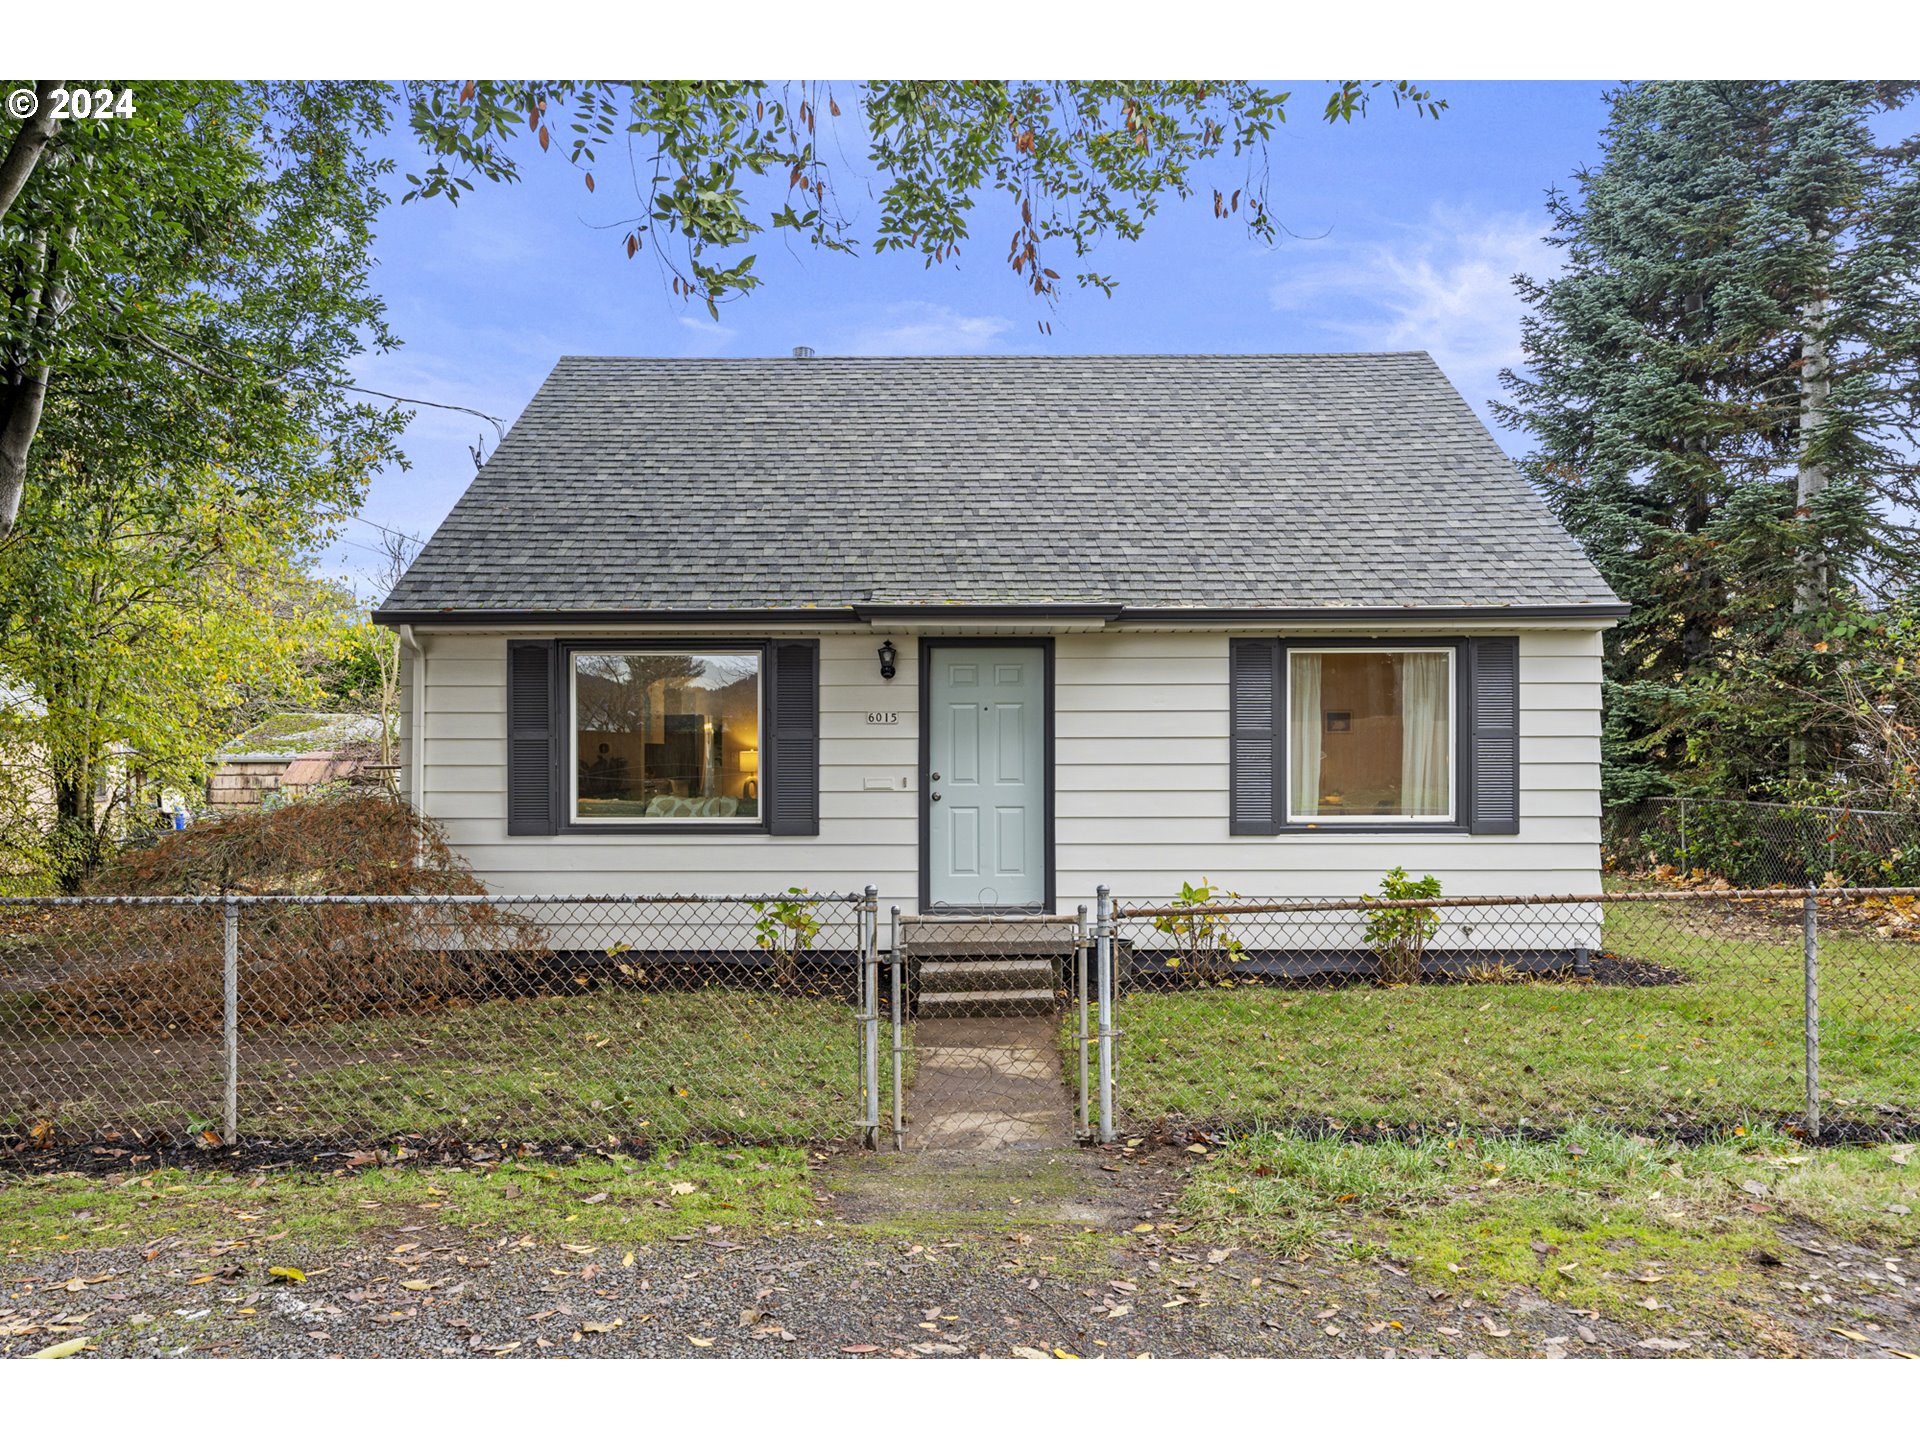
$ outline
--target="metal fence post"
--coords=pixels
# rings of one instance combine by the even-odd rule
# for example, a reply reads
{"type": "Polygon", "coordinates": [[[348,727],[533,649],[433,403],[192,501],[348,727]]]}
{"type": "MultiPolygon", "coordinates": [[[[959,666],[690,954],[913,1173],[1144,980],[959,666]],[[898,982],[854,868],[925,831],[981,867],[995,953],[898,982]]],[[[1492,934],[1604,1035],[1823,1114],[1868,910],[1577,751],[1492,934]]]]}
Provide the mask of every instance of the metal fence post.
{"type": "Polygon", "coordinates": [[[866,1095],[865,1122],[868,1148],[877,1149],[879,1128],[879,1029],[878,888],[870,884],[866,888],[862,908],[865,945],[862,961],[867,999],[864,1027],[864,1080],[866,1095]]]}
{"type": "Polygon", "coordinates": [[[1821,1123],[1819,1092],[1819,1050],[1820,1044],[1818,990],[1818,902],[1813,894],[1803,897],[1803,959],[1805,1006],[1805,1088],[1806,1128],[1809,1139],[1819,1139],[1821,1123]]]}
{"type": "Polygon", "coordinates": [[[1689,873],[1691,869],[1687,830],[1688,798],[1683,796],[1679,798],[1679,829],[1681,870],[1683,874],[1689,873]]]}
{"type": "Polygon", "coordinates": [[[1099,1132],[1102,1143],[1112,1143],[1116,1135],[1113,1101],[1113,1071],[1114,921],[1112,901],[1108,885],[1097,887],[1095,939],[1096,951],[1096,981],[1099,987],[1098,1004],[1099,1047],[1098,1058],[1099,1111],[1099,1132]]]}
{"type": "Polygon", "coordinates": [[[238,1099],[238,926],[239,908],[237,899],[229,895],[223,904],[223,1015],[224,1093],[223,1140],[225,1145],[233,1146],[237,1139],[238,1099]]]}
{"type": "Polygon", "coordinates": [[[1076,1011],[1076,1046],[1078,1061],[1077,1131],[1083,1139],[1090,1132],[1089,1061],[1089,1012],[1087,986],[1087,969],[1089,938],[1087,921],[1089,908],[1084,904],[1077,906],[1076,919],[1073,992],[1076,1011]]]}
{"type": "Polygon", "coordinates": [[[900,1150],[906,1146],[906,1099],[900,1068],[906,1057],[906,1011],[904,1007],[906,989],[900,956],[900,906],[893,906],[893,915],[887,926],[887,974],[893,985],[893,1105],[893,1149],[900,1150]]]}

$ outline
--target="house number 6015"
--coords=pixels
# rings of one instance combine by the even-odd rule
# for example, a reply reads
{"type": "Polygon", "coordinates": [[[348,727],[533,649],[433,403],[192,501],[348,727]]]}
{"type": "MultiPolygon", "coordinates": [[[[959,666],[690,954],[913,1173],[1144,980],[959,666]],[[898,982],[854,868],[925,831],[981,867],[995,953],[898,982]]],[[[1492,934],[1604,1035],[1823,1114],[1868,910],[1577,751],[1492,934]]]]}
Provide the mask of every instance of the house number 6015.
{"type": "Polygon", "coordinates": [[[898,712],[892,711],[874,711],[868,713],[866,717],[866,723],[870,725],[894,725],[898,723],[899,717],[898,712]]]}

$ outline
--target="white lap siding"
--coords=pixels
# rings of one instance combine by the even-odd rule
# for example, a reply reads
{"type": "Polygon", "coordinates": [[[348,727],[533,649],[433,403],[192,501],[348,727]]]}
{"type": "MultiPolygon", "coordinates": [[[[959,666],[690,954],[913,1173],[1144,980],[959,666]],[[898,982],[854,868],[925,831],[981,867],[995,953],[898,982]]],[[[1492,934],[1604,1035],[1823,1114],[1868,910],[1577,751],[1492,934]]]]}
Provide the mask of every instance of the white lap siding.
{"type": "Polygon", "coordinates": [[[1377,892],[1381,876],[1394,865],[1440,878],[1447,895],[1591,893],[1599,886],[1600,634],[1593,630],[1520,634],[1520,829],[1512,836],[1341,834],[1332,826],[1307,834],[1232,837],[1228,832],[1228,637],[1216,634],[1147,633],[1064,636],[1057,641],[1057,874],[1062,903],[1076,904],[1105,882],[1119,895],[1162,896],[1204,878],[1249,896],[1335,897],[1377,892]]]}
{"type": "MultiPolygon", "coordinates": [[[[821,638],[821,815],[819,836],[719,835],[708,834],[508,836],[506,824],[506,636],[450,632],[421,636],[426,649],[425,806],[488,888],[505,893],[748,893],[799,885],[819,891],[848,891],[878,884],[890,903],[909,905],[916,887],[917,666],[912,642],[900,643],[897,677],[881,683],[873,635],[827,634],[821,638]],[[876,709],[899,710],[899,724],[868,727],[865,715],[876,709]],[[868,777],[907,783],[905,790],[867,790],[868,777]]],[[[403,759],[410,759],[411,736],[403,738],[403,759]]],[[[399,713],[411,716],[410,697],[404,697],[399,713]]]]}
{"type": "MultiPolygon", "coordinates": [[[[1439,877],[1448,895],[1593,892],[1599,885],[1600,633],[1584,630],[1521,633],[1521,824],[1517,836],[1339,834],[1335,829],[1265,838],[1228,835],[1228,641],[1225,634],[1112,632],[1056,638],[1056,879],[1060,906],[1090,903],[1100,882],[1124,898],[1159,897],[1203,876],[1249,896],[1351,896],[1374,890],[1393,865],[1439,877]]],[[[821,636],[821,823],[819,836],[569,834],[514,838],[506,835],[505,634],[426,633],[425,805],[490,889],[527,893],[728,893],[801,886],[836,891],[879,885],[883,905],[917,909],[918,714],[917,640],[898,636],[898,675],[889,683],[878,679],[877,636],[864,631],[821,636]],[[865,717],[875,709],[898,712],[898,724],[871,727],[865,717]],[[883,777],[905,789],[868,789],[883,777]]]]}

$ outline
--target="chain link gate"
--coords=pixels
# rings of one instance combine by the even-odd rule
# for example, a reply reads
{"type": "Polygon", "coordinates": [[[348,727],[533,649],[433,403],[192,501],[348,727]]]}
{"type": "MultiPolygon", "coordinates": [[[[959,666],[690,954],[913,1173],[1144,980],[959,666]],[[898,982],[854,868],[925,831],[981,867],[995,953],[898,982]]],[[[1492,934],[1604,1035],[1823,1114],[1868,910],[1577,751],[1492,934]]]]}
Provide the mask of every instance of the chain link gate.
{"type": "Polygon", "coordinates": [[[896,1149],[979,1149],[1064,1143],[1088,1130],[1087,1029],[1080,1019],[1087,1006],[1090,936],[1084,907],[1072,915],[908,915],[892,910],[887,984],[893,1028],[893,1136],[896,1149]]]}

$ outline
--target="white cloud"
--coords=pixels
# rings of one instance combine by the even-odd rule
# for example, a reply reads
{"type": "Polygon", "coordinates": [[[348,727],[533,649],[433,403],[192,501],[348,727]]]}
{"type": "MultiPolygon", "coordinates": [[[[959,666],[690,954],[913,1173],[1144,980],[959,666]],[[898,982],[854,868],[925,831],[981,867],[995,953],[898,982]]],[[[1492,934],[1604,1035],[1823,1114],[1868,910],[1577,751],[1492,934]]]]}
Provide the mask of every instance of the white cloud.
{"type": "Polygon", "coordinates": [[[980,353],[991,348],[998,337],[1012,328],[1012,321],[994,315],[973,316],[961,314],[946,306],[928,302],[907,302],[885,307],[874,320],[850,332],[838,352],[853,355],[923,355],[980,353]]]}
{"type": "Polygon", "coordinates": [[[705,313],[697,315],[682,314],[675,317],[677,324],[686,331],[689,338],[689,353],[701,356],[714,355],[725,349],[738,332],[734,329],[718,322],[705,313]]]}
{"type": "Polygon", "coordinates": [[[1299,314],[1355,348],[1378,350],[1426,350],[1477,408],[1499,393],[1498,371],[1521,361],[1520,322],[1526,308],[1512,287],[1515,273],[1543,276],[1559,269],[1558,253],[1544,243],[1545,217],[1537,212],[1480,213],[1436,205],[1424,220],[1389,241],[1372,241],[1317,259],[1291,247],[1280,253],[1297,267],[1269,291],[1275,308],[1299,314]]]}

